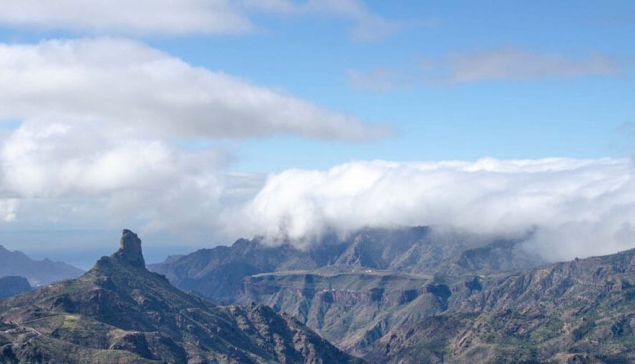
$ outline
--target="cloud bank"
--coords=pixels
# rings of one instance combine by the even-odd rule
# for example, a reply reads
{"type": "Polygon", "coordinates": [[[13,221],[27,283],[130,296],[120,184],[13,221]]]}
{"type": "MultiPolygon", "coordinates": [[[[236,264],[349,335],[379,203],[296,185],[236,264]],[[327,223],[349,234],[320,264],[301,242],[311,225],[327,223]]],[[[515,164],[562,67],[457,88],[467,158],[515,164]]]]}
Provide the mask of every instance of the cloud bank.
{"type": "Polygon", "coordinates": [[[562,259],[609,253],[635,247],[635,187],[631,161],[606,159],[590,160],[556,159],[506,161],[491,159],[483,159],[472,163],[456,161],[403,163],[379,161],[351,163],[334,167],[327,171],[291,170],[270,176],[261,191],[246,205],[233,223],[227,222],[227,226],[237,226],[239,231],[275,237],[307,241],[327,230],[344,232],[366,227],[386,227],[420,225],[449,225],[477,232],[494,233],[521,233],[536,227],[538,231],[531,245],[548,259],[562,259]]]}
{"type": "Polygon", "coordinates": [[[287,239],[300,246],[305,246],[326,232],[345,234],[364,227],[392,227],[422,225],[451,226],[479,233],[513,235],[535,230],[532,240],[525,246],[552,261],[612,253],[635,247],[635,187],[632,161],[609,159],[585,160],[565,159],[517,160],[482,159],[475,162],[454,161],[418,162],[359,161],[336,166],[326,171],[292,169],[266,177],[259,175],[231,173],[218,164],[219,155],[183,152],[158,142],[133,142],[111,145],[75,156],[64,155],[66,143],[63,130],[30,131],[24,126],[6,144],[0,158],[4,178],[0,182],[0,223],[24,226],[63,224],[67,226],[138,226],[142,232],[170,232],[184,235],[194,234],[229,243],[239,237],[265,236],[273,245],[287,239]]]}

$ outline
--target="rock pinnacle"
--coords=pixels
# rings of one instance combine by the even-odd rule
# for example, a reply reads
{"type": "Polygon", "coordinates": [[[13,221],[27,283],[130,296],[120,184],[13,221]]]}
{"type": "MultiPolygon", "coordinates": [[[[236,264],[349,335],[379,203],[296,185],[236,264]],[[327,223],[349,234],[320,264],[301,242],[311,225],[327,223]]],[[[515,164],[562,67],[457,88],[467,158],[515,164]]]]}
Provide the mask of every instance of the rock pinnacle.
{"type": "Polygon", "coordinates": [[[135,233],[127,229],[124,229],[121,237],[119,250],[115,254],[115,256],[129,263],[134,266],[145,267],[145,261],[142,252],[141,245],[141,241],[135,233]]]}

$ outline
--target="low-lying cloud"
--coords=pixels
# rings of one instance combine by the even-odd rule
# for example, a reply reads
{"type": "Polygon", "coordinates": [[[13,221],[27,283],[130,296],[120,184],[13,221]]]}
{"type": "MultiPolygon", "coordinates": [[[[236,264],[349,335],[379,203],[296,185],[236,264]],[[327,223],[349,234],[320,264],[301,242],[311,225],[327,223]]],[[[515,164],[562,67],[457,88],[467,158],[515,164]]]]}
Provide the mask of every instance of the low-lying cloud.
{"type": "Polygon", "coordinates": [[[308,241],[325,231],[347,232],[364,227],[387,227],[417,225],[449,225],[472,231],[490,233],[521,233],[537,227],[532,247],[549,259],[561,259],[609,253],[635,247],[635,226],[631,225],[635,218],[635,185],[632,178],[632,163],[627,160],[600,159],[594,160],[556,159],[506,161],[491,159],[483,159],[472,163],[456,161],[402,163],[381,161],[355,162],[334,167],[327,171],[290,170],[270,176],[262,189],[241,211],[242,218],[228,224],[239,231],[265,235],[272,238],[308,241]]]}
{"type": "Polygon", "coordinates": [[[336,166],[326,171],[293,169],[265,177],[261,175],[232,173],[222,166],[218,156],[190,154],[156,142],[115,145],[74,158],[62,157],[64,141],[61,137],[58,142],[34,143],[39,148],[8,155],[7,149],[16,148],[17,141],[9,140],[0,159],[4,174],[0,187],[0,222],[20,226],[47,225],[80,226],[123,226],[137,226],[142,233],[164,231],[178,234],[204,236],[228,243],[239,237],[265,236],[272,245],[287,240],[302,247],[317,239],[326,232],[344,235],[364,227],[394,227],[419,225],[450,226],[478,233],[513,235],[535,231],[526,246],[552,261],[612,253],[635,247],[635,187],[632,161],[611,159],[580,160],[572,159],[510,160],[483,159],[475,162],[454,161],[418,162],[359,161],[336,166]],[[46,160],[48,152],[58,161],[46,160]]]}

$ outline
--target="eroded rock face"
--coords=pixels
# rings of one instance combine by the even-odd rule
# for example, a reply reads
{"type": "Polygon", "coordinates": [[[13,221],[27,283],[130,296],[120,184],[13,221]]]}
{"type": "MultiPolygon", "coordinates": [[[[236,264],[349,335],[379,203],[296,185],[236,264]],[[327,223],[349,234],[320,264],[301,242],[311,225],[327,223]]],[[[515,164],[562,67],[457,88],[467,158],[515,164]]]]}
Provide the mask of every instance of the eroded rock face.
{"type": "Polygon", "coordinates": [[[142,252],[141,241],[137,235],[133,232],[127,229],[124,229],[120,241],[120,245],[119,249],[115,254],[115,256],[129,263],[134,266],[145,267],[145,261],[142,252]]]}

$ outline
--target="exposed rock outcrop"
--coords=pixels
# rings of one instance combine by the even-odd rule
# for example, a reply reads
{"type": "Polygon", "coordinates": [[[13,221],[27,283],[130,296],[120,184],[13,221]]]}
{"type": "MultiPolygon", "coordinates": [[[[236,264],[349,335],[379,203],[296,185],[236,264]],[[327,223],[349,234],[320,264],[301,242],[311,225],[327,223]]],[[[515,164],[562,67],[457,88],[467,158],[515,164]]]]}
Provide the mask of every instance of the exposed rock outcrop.
{"type": "Polygon", "coordinates": [[[115,254],[116,257],[125,261],[129,263],[134,266],[141,267],[145,268],[145,261],[142,253],[141,242],[138,236],[133,232],[127,229],[124,229],[120,240],[120,244],[119,249],[115,254]]]}

